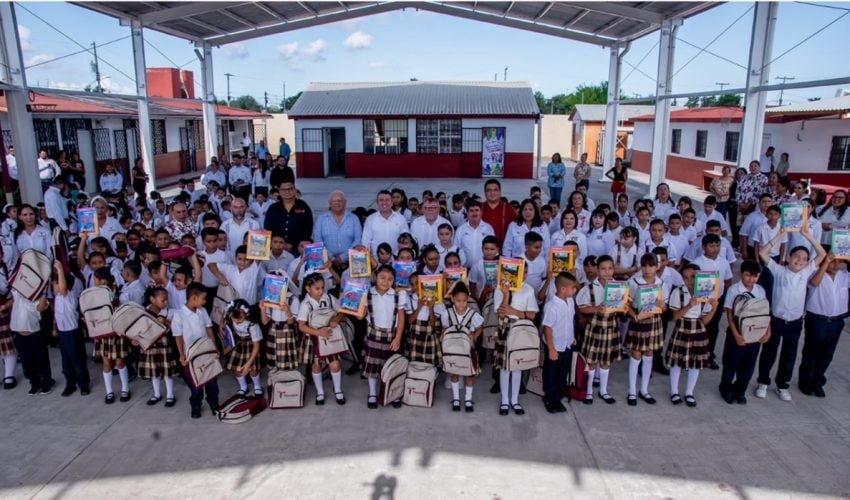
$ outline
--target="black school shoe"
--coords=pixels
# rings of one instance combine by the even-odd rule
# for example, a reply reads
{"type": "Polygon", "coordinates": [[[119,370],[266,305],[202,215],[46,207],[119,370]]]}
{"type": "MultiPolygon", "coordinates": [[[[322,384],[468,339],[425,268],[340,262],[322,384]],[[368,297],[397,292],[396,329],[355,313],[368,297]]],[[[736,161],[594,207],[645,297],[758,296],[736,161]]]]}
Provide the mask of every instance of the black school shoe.
{"type": "Polygon", "coordinates": [[[34,385],[32,385],[28,392],[29,395],[35,395],[39,393],[40,392],[40,388],[38,386],[34,385]]]}
{"type": "Polygon", "coordinates": [[[131,392],[129,391],[122,391],[120,395],[119,400],[121,402],[128,402],[131,398],[131,392]]]}
{"type": "Polygon", "coordinates": [[[402,406],[402,401],[400,400],[396,400],[391,403],[394,409],[395,408],[401,408],[402,406]]]}
{"type": "Polygon", "coordinates": [[[201,417],[201,408],[199,407],[192,407],[191,410],[191,414],[190,414],[192,419],[200,419],[201,417]]]}
{"type": "Polygon", "coordinates": [[[43,384],[40,390],[40,394],[45,395],[51,393],[53,388],[55,384],[55,380],[51,379],[47,383],[43,384]]]}
{"type": "Polygon", "coordinates": [[[174,407],[176,403],[176,399],[174,398],[169,398],[165,400],[164,407],[169,408],[174,407]]]}
{"type": "Polygon", "coordinates": [[[105,404],[113,404],[115,401],[115,393],[111,392],[105,395],[105,404]]]}
{"type": "Polygon", "coordinates": [[[17,385],[17,381],[15,377],[6,377],[3,382],[3,386],[4,390],[9,390],[14,389],[17,385]]]}
{"type": "Polygon", "coordinates": [[[656,400],[649,394],[644,394],[640,392],[639,391],[638,395],[640,398],[648,404],[652,405],[656,404],[656,400]]]}
{"type": "Polygon", "coordinates": [[[820,398],[825,398],[826,395],[822,387],[818,387],[813,390],[813,392],[814,396],[820,398]]]}
{"type": "Polygon", "coordinates": [[[76,388],[71,386],[68,386],[62,391],[61,396],[64,397],[68,397],[73,394],[76,390],[76,388]]]}
{"type": "Polygon", "coordinates": [[[629,394],[627,397],[627,402],[628,406],[637,406],[637,398],[635,395],[629,394]]]}

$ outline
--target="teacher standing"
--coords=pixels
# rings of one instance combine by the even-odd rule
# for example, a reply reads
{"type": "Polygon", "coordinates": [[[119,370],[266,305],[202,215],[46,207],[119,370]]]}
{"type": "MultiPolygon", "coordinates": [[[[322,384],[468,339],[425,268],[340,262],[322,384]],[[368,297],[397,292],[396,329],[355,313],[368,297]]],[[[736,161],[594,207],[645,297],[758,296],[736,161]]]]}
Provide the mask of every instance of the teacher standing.
{"type": "Polygon", "coordinates": [[[547,184],[550,194],[550,200],[555,201],[560,205],[562,192],[564,185],[564,177],[566,172],[566,168],[562,161],[561,157],[559,153],[554,153],[551,162],[547,165],[548,180],[547,184]]]}

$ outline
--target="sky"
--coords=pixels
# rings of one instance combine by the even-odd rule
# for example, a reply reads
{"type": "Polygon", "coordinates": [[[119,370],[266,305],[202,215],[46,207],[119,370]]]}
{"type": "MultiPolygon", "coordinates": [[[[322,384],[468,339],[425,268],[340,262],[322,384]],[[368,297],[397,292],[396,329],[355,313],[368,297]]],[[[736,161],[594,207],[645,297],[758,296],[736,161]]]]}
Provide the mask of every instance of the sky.
{"type": "MultiPolygon", "coordinates": [[[[594,84],[608,79],[608,50],[587,44],[453,17],[407,9],[214,48],[215,94],[221,100],[228,94],[225,73],[231,73],[230,92],[233,97],[249,93],[261,103],[267,92],[270,104],[279,103],[285,92],[290,97],[314,81],[396,81],[413,79],[437,81],[489,81],[504,78],[506,66],[508,80],[526,82],[546,96],[570,92],[579,84],[594,84]]],[[[129,28],[120,26],[117,20],[68,3],[52,2],[22,2],[15,5],[29,86],[80,89],[95,82],[88,51],[45,64],[34,65],[89,48],[96,41],[104,87],[113,92],[135,94],[135,86],[129,28]]],[[[717,82],[744,87],[753,11],[753,2],[729,2],[686,20],[678,33],[673,86],[674,93],[717,89],[717,82]],[[707,49],[720,57],[699,50],[721,34],[707,49]]],[[[782,2],[779,8],[771,67],[771,83],[777,83],[776,76],[789,76],[801,81],[850,76],[850,4],[782,2]]],[[[659,36],[657,32],[635,41],[624,60],[622,90],[625,95],[654,95],[659,36]]],[[[145,30],[147,67],[181,67],[195,72],[196,96],[200,96],[200,67],[190,42],[150,30],[145,30]]],[[[785,104],[804,102],[811,97],[832,98],[838,87],[787,90],[782,97],[785,104]]],[[[767,103],[778,104],[779,92],[773,92],[767,103]]]]}

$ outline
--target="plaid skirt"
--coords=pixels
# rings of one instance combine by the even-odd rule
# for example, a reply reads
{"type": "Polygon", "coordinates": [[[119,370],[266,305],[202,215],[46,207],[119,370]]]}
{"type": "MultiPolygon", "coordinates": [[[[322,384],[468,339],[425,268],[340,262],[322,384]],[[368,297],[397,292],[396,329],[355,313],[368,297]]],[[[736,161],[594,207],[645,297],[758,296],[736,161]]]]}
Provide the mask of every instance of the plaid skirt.
{"type": "Polygon", "coordinates": [[[701,320],[694,318],[683,318],[677,321],[665,355],[665,364],[670,367],[677,366],[684,369],[702,369],[708,366],[710,357],[709,348],[709,336],[701,320]]]}
{"type": "Polygon", "coordinates": [[[13,355],[17,355],[16,350],[14,345],[12,333],[10,329],[10,315],[7,311],[3,313],[0,313],[0,356],[13,355]]]}
{"type": "Polygon", "coordinates": [[[631,320],[625,342],[624,347],[630,350],[635,351],[648,352],[662,349],[664,333],[660,314],[657,314],[648,319],[640,321],[631,320]]]}
{"type": "Polygon", "coordinates": [[[313,344],[313,336],[305,334],[302,339],[302,348],[301,352],[302,358],[302,362],[308,366],[314,363],[329,363],[341,360],[343,353],[326,357],[319,357],[315,355],[313,344]]]}
{"type": "Polygon", "coordinates": [[[113,335],[109,337],[96,339],[94,341],[94,355],[111,360],[123,359],[129,356],[130,352],[130,341],[123,336],[113,335]]]}
{"type": "Polygon", "coordinates": [[[148,349],[141,351],[139,358],[139,375],[144,379],[150,379],[155,376],[164,377],[174,377],[180,375],[178,364],[178,354],[176,349],[172,342],[170,335],[164,335],[148,349]]]}
{"type": "Polygon", "coordinates": [[[295,370],[301,365],[301,352],[300,348],[301,340],[301,336],[295,325],[291,325],[285,322],[272,322],[268,334],[266,348],[267,366],[270,368],[276,368],[284,370],[295,370]]]}
{"type": "Polygon", "coordinates": [[[498,334],[496,338],[494,351],[493,352],[493,367],[502,370],[507,370],[506,342],[508,333],[511,327],[517,320],[506,316],[499,319],[499,325],[498,334]]]}
{"type": "MultiPolygon", "coordinates": [[[[234,334],[235,346],[225,357],[225,370],[238,371],[250,358],[253,347],[253,342],[249,336],[243,337],[234,334]]],[[[259,371],[260,367],[260,356],[257,356],[251,364],[251,369],[259,371]]]]}
{"type": "Polygon", "coordinates": [[[408,336],[407,355],[410,361],[423,362],[437,366],[441,366],[441,345],[439,338],[440,327],[438,322],[432,329],[428,321],[414,321],[411,325],[408,336]]]}
{"type": "Polygon", "coordinates": [[[366,378],[379,377],[385,362],[392,356],[393,352],[390,348],[396,332],[392,329],[369,326],[367,332],[362,358],[362,373],[366,378]]]}
{"type": "Polygon", "coordinates": [[[580,351],[584,356],[588,364],[610,364],[621,358],[621,352],[619,332],[619,314],[594,314],[590,319],[580,344],[580,351]]]}

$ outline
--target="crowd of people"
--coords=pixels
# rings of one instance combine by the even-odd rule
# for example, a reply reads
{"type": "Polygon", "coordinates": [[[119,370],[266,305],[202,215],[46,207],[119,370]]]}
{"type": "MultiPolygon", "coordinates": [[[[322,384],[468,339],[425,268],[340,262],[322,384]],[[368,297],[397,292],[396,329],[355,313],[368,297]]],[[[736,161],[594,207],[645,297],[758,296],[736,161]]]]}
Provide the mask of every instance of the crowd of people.
{"type": "MultiPolygon", "coordinates": [[[[146,404],[173,407],[177,401],[176,380],[186,379],[191,417],[199,419],[204,398],[215,414],[220,404],[216,381],[197,388],[185,374],[188,344],[205,336],[218,342],[225,326],[235,335],[235,347],[222,356],[222,364],[237,379],[239,395],[264,397],[263,370],[304,370],[313,381],[316,405],[325,404],[325,377],[329,371],[335,403],[346,404],[342,374],[359,374],[368,381],[368,408],[377,408],[382,367],[394,352],[442,370],[441,337],[449,328],[461,328],[471,336],[476,374],[490,359],[494,393],[500,393],[499,414],[522,414],[523,372],[510,369],[506,354],[507,337],[518,320],[531,320],[541,329],[544,406],[551,413],[567,411],[562,401],[574,350],[585,358],[589,380],[582,402],[617,402],[608,389],[610,366],[628,358],[627,405],[656,404],[649,386],[652,372],[668,374],[670,403],[695,406],[700,369],[723,369],[719,390],[725,402],[745,404],[752,375],[759,365],[755,397],[764,398],[773,381],[779,398],[788,401],[800,334],[806,332],[797,386],[803,394],[823,397],[827,371],[847,314],[849,279],[845,264],[829,251],[830,231],[850,225],[847,192],[836,190],[828,203],[774,172],[764,175],[757,160],[731,184],[704,198],[699,210],[687,196],[674,201],[668,185],[661,183],[654,196],[631,200],[625,190],[627,174],[620,163],[610,174],[617,185],[611,201],[588,197],[590,168],[583,164],[567,183],[565,169],[552,169],[557,182],[548,201],[536,186],[523,201],[504,199],[498,179],[485,180],[483,195],[424,191],[417,199],[398,189],[376,193],[375,209],[349,209],[344,191],[329,192],[327,211],[317,218],[298,192],[288,156],[259,162],[236,154],[228,166],[213,160],[201,180],[203,193],[191,179],[180,180],[180,193],[171,200],[126,186],[124,181],[100,178],[100,195],[88,196],[76,176],[52,175],[41,206],[6,205],[0,225],[0,352],[4,366],[4,389],[16,388],[18,359],[32,394],[49,394],[54,386],[48,346],[59,346],[65,383],[61,396],[89,395],[94,383],[88,371],[91,353],[101,367],[105,404],[130,401],[136,376],[149,381],[152,392],[146,404]],[[117,304],[140,303],[167,328],[169,332],[146,350],[118,335],[95,338],[91,349],[80,309],[80,294],[91,287],[107,287],[117,304]],[[26,298],[9,284],[22,252],[35,248],[54,262],[52,284],[41,297],[26,298]],[[326,309],[332,316],[331,326],[349,320],[355,332],[351,348],[357,359],[343,372],[346,356],[321,357],[313,345],[330,330],[311,327],[310,316],[326,309]],[[744,334],[735,308],[740,296],[769,301],[771,319],[768,331],[755,340],[744,334]],[[484,265],[502,257],[523,259],[526,272],[518,292],[490,280],[484,265]],[[418,296],[417,280],[462,266],[467,278],[451,287],[442,301],[418,296]],[[340,290],[352,280],[369,287],[363,316],[338,315],[340,290]],[[789,232],[779,221],[779,206],[792,201],[808,205],[811,216],[799,232],[789,232]],[[263,301],[262,282],[269,273],[288,277],[287,301],[279,308],[263,301]],[[258,228],[272,232],[268,260],[249,260],[245,238],[258,228]],[[694,297],[695,276],[703,270],[719,273],[719,293],[703,302],[694,297]],[[220,287],[233,287],[238,295],[217,325],[210,318],[211,309],[220,287]],[[373,264],[371,277],[351,277],[349,250],[369,252],[373,264]],[[606,302],[606,284],[625,282],[631,299],[624,309],[613,310],[606,302]],[[576,258],[571,271],[551,272],[550,248],[568,247],[576,258]],[[660,288],[656,311],[645,311],[636,303],[640,288],[649,284],[660,288]],[[323,242],[327,260],[317,269],[306,272],[305,247],[323,242]],[[394,262],[417,262],[409,286],[399,287],[394,262]],[[80,232],[79,208],[95,208],[97,231],[80,232]],[[496,317],[494,347],[484,348],[485,317],[496,317]],[[723,317],[728,325],[720,353],[716,345],[723,317]],[[568,183],[576,187],[562,202],[562,190],[568,183]],[[684,396],[678,387],[683,369],[686,373],[684,396]]],[[[473,412],[475,377],[446,376],[453,411],[473,412]]]]}

